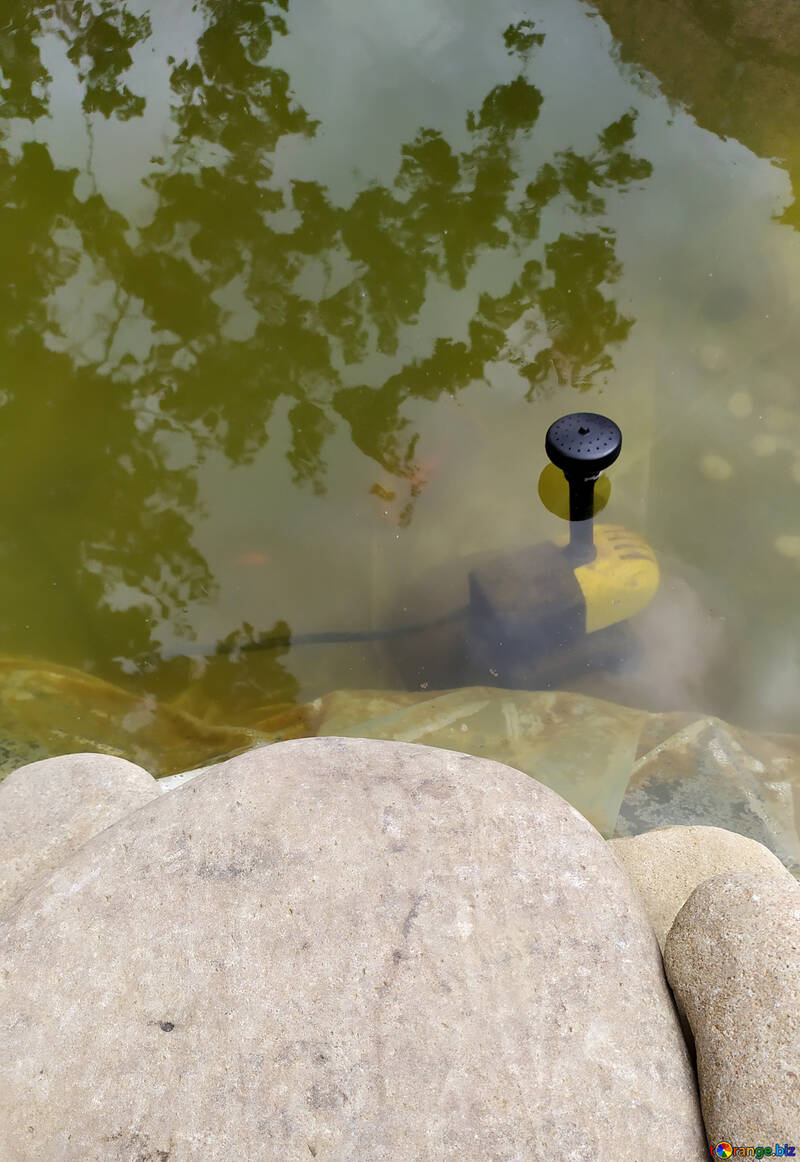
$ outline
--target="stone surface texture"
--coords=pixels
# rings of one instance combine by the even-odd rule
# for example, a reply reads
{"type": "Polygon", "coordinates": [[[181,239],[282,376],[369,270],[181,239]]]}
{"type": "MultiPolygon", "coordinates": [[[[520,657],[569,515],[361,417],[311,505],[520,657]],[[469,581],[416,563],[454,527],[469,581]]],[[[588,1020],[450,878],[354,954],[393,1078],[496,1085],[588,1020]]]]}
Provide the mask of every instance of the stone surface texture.
{"type": "Polygon", "coordinates": [[[92,839],[6,913],[0,922],[3,962],[0,984],[0,1157],[5,1162],[159,1162],[261,1160],[525,1162],[635,1162],[643,1155],[658,1160],[706,1157],[696,1084],[652,930],[633,886],[597,832],[560,797],[521,773],[489,760],[402,743],[322,738],[280,743],[239,755],[158,798],[92,839]]]}
{"type": "Polygon", "coordinates": [[[743,871],[717,876],[702,883],[683,906],[667,936],[664,958],[669,982],[694,1035],[702,1106],[709,1143],[755,1144],[800,1144],[800,884],[765,872],[743,871]]]}
{"type": "Polygon", "coordinates": [[[88,753],[41,760],[20,768],[0,783],[0,912],[26,891],[36,878],[58,866],[90,838],[159,794],[158,783],[146,770],[126,760],[101,754],[88,753]]]}
{"type": "Polygon", "coordinates": [[[671,826],[643,833],[635,837],[612,839],[609,844],[615,856],[628,873],[639,892],[661,948],[676,916],[696,887],[705,880],[726,872],[748,870],[770,873],[791,883],[793,878],[776,856],[760,843],[721,828],[701,826],[671,826]]]}

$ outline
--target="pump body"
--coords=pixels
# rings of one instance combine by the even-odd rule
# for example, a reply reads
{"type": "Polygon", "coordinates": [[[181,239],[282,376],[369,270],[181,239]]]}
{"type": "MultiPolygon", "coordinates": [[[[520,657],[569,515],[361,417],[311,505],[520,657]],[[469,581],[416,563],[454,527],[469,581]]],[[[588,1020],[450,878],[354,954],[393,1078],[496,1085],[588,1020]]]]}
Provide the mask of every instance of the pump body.
{"type": "Polygon", "coordinates": [[[595,557],[590,561],[575,565],[566,546],[546,541],[509,554],[501,555],[469,572],[468,636],[473,665],[477,671],[495,672],[500,685],[520,684],[523,689],[540,680],[550,661],[555,672],[569,664],[612,665],[625,643],[618,627],[651,602],[659,585],[659,568],[652,550],[641,538],[619,525],[598,525],[594,531],[595,557]]]}
{"type": "MultiPolygon", "coordinates": [[[[576,413],[560,418],[549,428],[544,445],[551,462],[564,473],[569,489],[569,534],[556,541],[544,541],[516,551],[460,561],[460,575],[450,579],[450,600],[456,609],[462,604],[465,582],[469,597],[463,621],[393,643],[392,651],[410,688],[440,688],[474,684],[526,689],[555,687],[588,670],[615,669],[630,656],[634,641],[627,632],[627,620],[650,604],[659,587],[659,568],[653,551],[641,537],[620,525],[594,523],[595,485],[603,470],[616,460],[621,450],[622,434],[614,422],[593,413],[576,413]]],[[[417,603],[412,598],[406,604],[413,609],[417,603]]]]}

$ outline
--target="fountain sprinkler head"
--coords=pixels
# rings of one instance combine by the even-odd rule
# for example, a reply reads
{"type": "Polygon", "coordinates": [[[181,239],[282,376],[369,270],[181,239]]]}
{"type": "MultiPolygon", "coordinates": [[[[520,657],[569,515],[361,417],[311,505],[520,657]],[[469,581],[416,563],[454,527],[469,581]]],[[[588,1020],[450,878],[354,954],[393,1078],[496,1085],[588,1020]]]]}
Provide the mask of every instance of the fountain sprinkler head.
{"type": "Polygon", "coordinates": [[[591,519],[594,513],[594,494],[595,482],[603,471],[617,460],[621,450],[622,436],[620,429],[614,421],[595,413],[571,413],[555,421],[548,430],[545,439],[545,450],[551,462],[564,473],[569,487],[570,542],[567,553],[576,561],[591,561],[595,555],[591,519]]]}

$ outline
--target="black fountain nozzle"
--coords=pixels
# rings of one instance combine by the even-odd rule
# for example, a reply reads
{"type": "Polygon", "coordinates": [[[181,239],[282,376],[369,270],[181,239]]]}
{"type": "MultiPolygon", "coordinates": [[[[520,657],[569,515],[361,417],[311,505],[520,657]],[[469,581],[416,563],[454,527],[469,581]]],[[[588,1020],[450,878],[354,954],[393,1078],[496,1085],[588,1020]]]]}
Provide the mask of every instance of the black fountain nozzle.
{"type": "Polygon", "coordinates": [[[557,420],[548,429],[545,440],[545,450],[551,462],[563,471],[569,485],[570,517],[570,542],[567,550],[572,559],[581,563],[591,561],[595,555],[592,524],[595,482],[603,471],[617,460],[621,450],[622,436],[620,429],[612,420],[595,413],[572,413],[557,420]]]}

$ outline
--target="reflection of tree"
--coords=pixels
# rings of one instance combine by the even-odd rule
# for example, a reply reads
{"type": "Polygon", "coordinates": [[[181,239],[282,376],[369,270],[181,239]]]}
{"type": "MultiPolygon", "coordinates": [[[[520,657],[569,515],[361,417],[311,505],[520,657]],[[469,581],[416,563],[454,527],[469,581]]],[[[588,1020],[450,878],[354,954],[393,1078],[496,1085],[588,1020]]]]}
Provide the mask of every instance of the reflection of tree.
{"type": "MultiPolygon", "coordinates": [[[[611,230],[563,236],[545,247],[546,280],[539,262],[531,259],[506,295],[496,298],[482,294],[478,311],[470,323],[468,343],[437,339],[432,354],[405,367],[377,389],[358,387],[339,390],[334,397],[335,410],[349,422],[356,446],[399,475],[411,475],[409,449],[413,449],[414,434],[401,450],[396,439],[403,429],[402,404],[409,398],[435,399],[481,378],[487,364],[502,358],[514,364],[530,386],[526,397],[549,378],[582,386],[613,366],[608,346],[624,339],[634,321],[619,315],[612,300],[606,299],[600,288],[615,281],[619,274],[611,230]],[[549,342],[532,358],[509,342],[508,331],[533,309],[549,342]]],[[[516,175],[510,166],[510,147],[500,134],[507,123],[522,124],[520,112],[507,118],[496,111],[529,109],[534,122],[540,105],[536,89],[523,100],[518,89],[508,100],[499,100],[496,89],[486,101],[477,124],[489,131],[489,145],[479,145],[475,152],[455,160],[442,139],[430,134],[423,144],[426,149],[436,141],[438,164],[417,165],[418,189],[409,213],[428,203],[427,188],[440,186],[444,158],[449,162],[449,198],[443,199],[439,234],[454,220],[448,210],[466,173],[474,173],[476,152],[485,164],[477,167],[485,185],[494,177],[501,194],[484,218],[488,198],[482,197],[474,215],[482,234],[462,222],[452,252],[436,271],[458,289],[481,247],[525,244],[537,240],[542,209],[560,193],[568,194],[580,214],[599,213],[604,205],[596,190],[645,178],[652,167],[624,151],[634,134],[634,118],[628,113],[604,130],[595,153],[584,159],[569,151],[557,155],[553,164],[546,164],[526,187],[524,202],[508,214],[506,197],[516,175]],[[494,224],[506,214],[513,231],[504,233],[494,224]]],[[[436,231],[431,229],[422,253],[435,253],[436,231]]],[[[405,184],[406,161],[397,182],[405,184]]],[[[410,232],[413,239],[422,232],[417,228],[410,232]]],[[[407,149],[406,157],[420,155],[407,149]]]]}
{"type": "Polygon", "coordinates": [[[145,106],[145,97],[133,95],[119,77],[132,63],[131,50],[137,43],[150,35],[150,21],[147,15],[137,18],[115,5],[114,0],[101,0],[98,12],[88,0],[73,0],[60,6],[60,17],[64,25],[62,35],[69,45],[67,55],[76,67],[79,81],[85,85],[83,108],[86,113],[98,112],[107,117],[113,114],[122,121],[141,114],[145,106]]]}
{"type": "Polygon", "coordinates": [[[520,366],[520,373],[533,387],[547,380],[554,370],[558,381],[580,386],[590,383],[594,375],[612,369],[613,361],[607,345],[620,342],[626,337],[634,320],[618,315],[613,301],[606,299],[599,289],[602,284],[613,282],[619,274],[619,267],[614,258],[612,240],[606,232],[572,236],[562,235],[546,248],[546,267],[554,276],[552,284],[540,289],[539,306],[546,321],[550,344],[536,354],[533,360],[520,366]]]}
{"type": "MultiPolygon", "coordinates": [[[[0,484],[4,498],[0,520],[7,561],[2,582],[3,629],[18,643],[23,628],[49,623],[54,649],[68,649],[70,626],[79,632],[111,587],[124,585],[139,593],[150,610],[175,616],[187,600],[214,586],[204,561],[188,544],[196,498],[191,478],[166,471],[152,439],[138,431],[131,399],[90,366],[77,366],[69,356],[51,349],[41,339],[49,329],[47,295],[76,269],[81,255],[123,251],[126,222],[95,195],[81,203],[74,195],[76,171],[56,170],[44,145],[30,143],[16,161],[0,150],[0,243],[7,278],[0,289],[4,387],[0,429],[0,484]],[[75,445],[65,438],[77,413],[97,438],[75,445]],[[76,545],[71,512],[92,512],[93,522],[76,545]],[[68,245],[60,240],[70,225],[75,235],[68,245]]],[[[108,618],[97,636],[97,654],[138,653],[147,647],[149,633],[140,609],[108,618]]]]}
{"type": "Polygon", "coordinates": [[[786,168],[796,197],[780,220],[800,229],[800,143],[796,127],[800,118],[800,86],[797,79],[800,60],[800,28],[795,0],[628,0],[593,0],[593,6],[609,24],[619,57],[638,78],[645,76],[642,69],[654,74],[664,95],[671,101],[685,105],[700,126],[724,138],[734,138],[762,158],[776,159],[786,168]]]}
{"type": "Polygon", "coordinates": [[[98,112],[107,117],[113,114],[123,120],[143,113],[145,97],[133,95],[120,78],[132,63],[131,48],[150,35],[150,22],[148,16],[134,17],[113,0],[100,0],[98,5],[85,0],[59,0],[54,4],[32,4],[25,0],[9,0],[4,6],[3,36],[0,40],[0,63],[6,83],[2,92],[3,116],[34,118],[47,115],[49,109],[47,91],[51,78],[43,65],[37,40],[47,28],[54,28],[68,46],[67,55],[76,68],[79,82],[84,86],[83,107],[86,113],[98,112]]]}
{"type": "MultiPolygon", "coordinates": [[[[201,0],[205,25],[194,60],[174,62],[171,77],[175,131],[172,152],[154,160],[148,184],[158,199],[150,224],[136,231],[96,193],[81,201],[75,194],[76,171],[57,170],[43,145],[27,144],[17,158],[0,152],[0,246],[12,280],[0,289],[6,387],[2,438],[33,428],[43,403],[21,390],[32,379],[45,385],[55,433],[73,411],[95,421],[98,436],[88,459],[64,441],[47,443],[48,471],[35,462],[21,488],[5,457],[6,488],[35,506],[42,480],[65,482],[57,503],[77,505],[92,491],[91,517],[78,544],[52,533],[52,500],[41,496],[42,528],[7,513],[11,536],[44,545],[71,583],[70,609],[93,609],[110,589],[139,591],[149,610],[178,624],[186,603],[214,590],[207,566],[189,544],[197,497],[193,469],[169,470],[158,437],[173,430],[191,431],[198,453],[215,446],[237,464],[250,460],[266,441],[276,401],[288,398],[292,443],[287,455],[296,480],[324,489],[325,445],[338,417],[348,422],[355,444],[389,471],[413,481],[417,438],[402,411],[408,399],[433,400],[483,377],[487,364],[502,359],[515,362],[529,394],[552,382],[586,383],[611,365],[609,345],[623,340],[630,326],[604,292],[618,275],[613,233],[587,221],[603,211],[602,191],[645,178],[650,165],[630,155],[635,117],[628,113],[604,131],[592,156],[559,153],[524,185],[518,159],[520,142],[534,131],[543,97],[525,74],[492,89],[477,111],[466,114],[469,147],[456,152],[440,132],[423,128],[405,148],[393,184],[368,186],[346,207],[335,206],[318,182],[294,182],[286,192],[273,186],[272,152],[281,138],[313,136],[317,126],[292,99],[287,73],[268,65],[271,39],[286,32],[282,10],[253,0],[201,0]],[[433,279],[461,292],[481,255],[500,249],[519,255],[522,272],[504,296],[482,295],[464,340],[443,336],[383,382],[345,388],[337,368],[377,351],[396,356],[401,329],[417,322],[433,279]],[[78,271],[113,288],[90,342],[79,342],[56,327],[52,296],[78,271]],[[541,212],[557,198],[574,207],[582,229],[539,247],[541,212]],[[217,297],[233,285],[254,311],[251,334],[231,336],[217,297]],[[149,349],[145,355],[126,348],[126,321],[136,318],[149,326],[149,349]],[[530,352],[509,336],[520,321],[538,337],[530,352]],[[311,265],[325,272],[326,291],[312,295],[307,276],[311,265]]],[[[14,4],[11,53],[3,49],[3,115],[35,119],[48,112],[47,78],[36,42],[44,27],[58,31],[84,85],[84,113],[126,119],[142,113],[145,98],[130,91],[123,78],[151,27],[111,0],[96,3],[14,4]]],[[[148,632],[142,608],[104,615],[102,635],[108,654],[145,652],[148,632]]],[[[544,41],[528,20],[503,36],[509,52],[526,61],[544,41]]],[[[31,617],[22,588],[6,604],[31,617]]]]}
{"type": "Polygon", "coordinates": [[[514,26],[509,26],[504,33],[504,40],[510,56],[515,53],[525,58],[534,46],[541,46],[544,42],[544,35],[536,33],[534,22],[524,19],[514,26]]]}
{"type": "Polygon", "coordinates": [[[43,5],[33,5],[27,0],[8,0],[4,6],[4,24],[0,38],[0,65],[4,81],[1,95],[3,116],[33,119],[48,114],[46,88],[51,78],[43,64],[35,39],[42,31],[43,5]]]}

